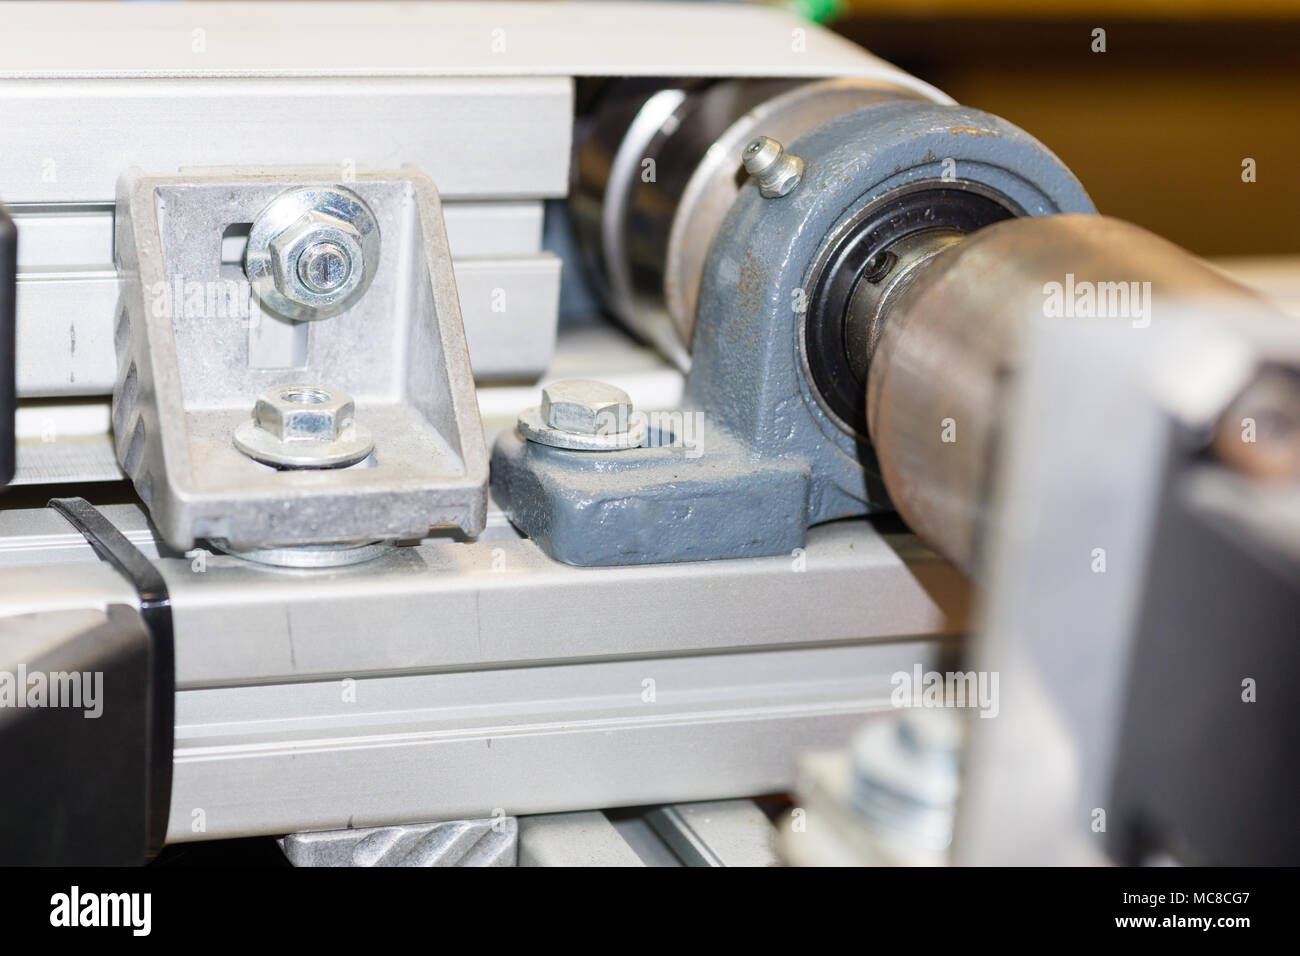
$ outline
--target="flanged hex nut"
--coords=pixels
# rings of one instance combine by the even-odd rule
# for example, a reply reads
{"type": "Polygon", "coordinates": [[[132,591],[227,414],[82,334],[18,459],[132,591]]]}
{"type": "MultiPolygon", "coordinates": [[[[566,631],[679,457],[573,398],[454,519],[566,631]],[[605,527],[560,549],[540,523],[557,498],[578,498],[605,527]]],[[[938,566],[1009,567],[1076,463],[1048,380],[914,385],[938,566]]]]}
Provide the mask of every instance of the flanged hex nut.
{"type": "Polygon", "coordinates": [[[373,448],[373,441],[368,432],[355,423],[355,404],[350,396],[340,390],[317,385],[292,384],[269,388],[258,397],[252,417],[237,428],[234,437],[235,446],[245,454],[261,462],[282,468],[323,468],[340,467],[356,463],[367,457],[373,448]]]}
{"type": "Polygon", "coordinates": [[[302,187],[279,195],[261,212],[251,227],[244,271],[260,301],[279,314],[296,319],[320,319],[343,311],[365,291],[377,270],[381,239],[376,219],[362,198],[339,186],[302,187]]]}
{"type": "Polygon", "coordinates": [[[269,432],[281,441],[332,441],[339,437],[347,426],[355,425],[355,405],[350,396],[342,392],[309,385],[291,385],[266,390],[259,398],[254,409],[253,419],[258,427],[269,432]]]}
{"type": "Polygon", "coordinates": [[[348,298],[362,281],[364,256],[360,234],[354,225],[335,216],[310,209],[288,228],[271,239],[269,247],[274,285],[282,295],[302,305],[325,310],[348,298]]]}

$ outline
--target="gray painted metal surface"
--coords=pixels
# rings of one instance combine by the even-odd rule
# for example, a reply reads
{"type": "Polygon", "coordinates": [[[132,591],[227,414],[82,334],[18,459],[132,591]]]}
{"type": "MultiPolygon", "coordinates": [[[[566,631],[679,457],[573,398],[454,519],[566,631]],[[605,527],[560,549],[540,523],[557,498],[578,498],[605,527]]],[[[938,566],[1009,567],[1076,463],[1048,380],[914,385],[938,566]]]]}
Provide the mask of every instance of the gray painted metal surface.
{"type": "Polygon", "coordinates": [[[706,265],[684,408],[674,427],[698,425],[695,449],[680,442],[606,453],[597,460],[581,452],[543,447],[508,432],[497,439],[492,456],[492,485],[515,523],[558,560],[584,566],[785,554],[801,546],[808,526],[889,507],[873,452],[836,424],[820,406],[800,359],[801,322],[814,266],[829,236],[869,203],[899,186],[956,175],[1005,196],[1030,215],[1093,210],[1086,194],[1066,166],[1027,133],[991,115],[963,107],[901,102],[874,106],[828,121],[788,147],[806,162],[802,183],[785,197],[764,199],[753,182],[743,187],[716,239],[706,265]]]}

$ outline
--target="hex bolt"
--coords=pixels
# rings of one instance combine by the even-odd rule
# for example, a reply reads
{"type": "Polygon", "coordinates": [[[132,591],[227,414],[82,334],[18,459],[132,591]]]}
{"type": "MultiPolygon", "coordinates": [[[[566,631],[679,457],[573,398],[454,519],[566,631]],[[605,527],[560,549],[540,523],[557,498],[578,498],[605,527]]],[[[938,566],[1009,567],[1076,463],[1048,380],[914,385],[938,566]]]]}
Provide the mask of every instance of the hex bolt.
{"type": "Polygon", "coordinates": [[[778,198],[787,195],[801,182],[804,164],[801,158],[786,153],[781,142],[766,136],[759,136],[748,143],[742,154],[743,165],[747,173],[756,179],[761,196],[765,198],[778,198]]]}
{"type": "Polygon", "coordinates": [[[640,447],[647,438],[648,430],[642,415],[634,418],[631,400],[626,391],[602,382],[587,380],[567,380],[551,383],[543,388],[540,405],[527,409],[519,416],[517,427],[521,436],[531,442],[572,451],[622,451],[640,447]]]}
{"type": "Polygon", "coordinates": [[[379,267],[380,235],[377,219],[361,197],[342,187],[316,186],[289,190],[273,199],[259,214],[251,226],[244,267],[255,295],[268,309],[293,320],[325,319],[350,307],[364,294],[379,267]]]}
{"type": "Polygon", "coordinates": [[[602,382],[589,380],[566,380],[548,385],[542,390],[541,413],[544,421],[552,428],[573,434],[615,434],[627,432],[632,409],[631,400],[626,391],[602,382]]]}
{"type": "Polygon", "coordinates": [[[959,781],[958,765],[964,734],[964,722],[954,708],[922,709],[918,708],[872,719],[855,736],[851,745],[853,777],[849,800],[875,836],[906,857],[922,858],[929,854],[946,851],[949,844],[959,781]]]}
{"type": "Polygon", "coordinates": [[[375,446],[368,432],[355,422],[355,405],[351,396],[341,390],[314,384],[291,384],[267,388],[257,399],[251,418],[235,428],[234,445],[246,455],[265,464],[284,469],[325,468],[344,467],[366,459],[375,446]]]}
{"type": "Polygon", "coordinates": [[[351,268],[351,261],[346,251],[337,243],[324,241],[315,244],[304,250],[299,257],[297,269],[300,281],[312,291],[318,293],[328,293],[338,288],[348,280],[351,268]]]}

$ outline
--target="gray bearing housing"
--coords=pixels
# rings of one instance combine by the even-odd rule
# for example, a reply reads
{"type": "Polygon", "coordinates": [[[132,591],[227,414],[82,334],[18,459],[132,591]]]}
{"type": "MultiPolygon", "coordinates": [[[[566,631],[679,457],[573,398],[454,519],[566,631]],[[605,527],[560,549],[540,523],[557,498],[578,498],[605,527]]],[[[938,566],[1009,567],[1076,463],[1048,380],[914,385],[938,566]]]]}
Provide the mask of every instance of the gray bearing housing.
{"type": "Polygon", "coordinates": [[[603,565],[787,554],[802,544],[808,526],[890,508],[872,449],[840,427],[819,404],[800,356],[801,321],[815,267],[828,240],[866,206],[895,190],[922,181],[959,180],[1004,197],[1027,215],[1096,212],[1081,184],[1052,152],[1021,129],[990,114],[964,107],[893,101],[836,117],[785,147],[804,161],[803,181],[785,197],[764,198],[752,180],[743,187],[718,233],[705,266],[683,413],[704,416],[697,457],[672,444],[591,455],[527,442],[513,431],[499,436],[491,467],[493,487],[514,523],[557,559],[576,565],[603,565]]]}

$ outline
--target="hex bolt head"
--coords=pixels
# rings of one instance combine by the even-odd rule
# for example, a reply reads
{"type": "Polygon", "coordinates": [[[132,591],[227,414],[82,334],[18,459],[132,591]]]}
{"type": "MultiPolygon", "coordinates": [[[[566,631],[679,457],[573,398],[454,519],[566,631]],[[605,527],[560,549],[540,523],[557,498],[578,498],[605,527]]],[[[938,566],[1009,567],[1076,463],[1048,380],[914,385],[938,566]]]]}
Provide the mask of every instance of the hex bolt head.
{"type": "Polygon", "coordinates": [[[781,142],[766,136],[759,136],[749,142],[742,152],[742,161],[745,169],[758,183],[760,194],[765,198],[778,198],[789,194],[801,181],[804,165],[799,157],[786,153],[781,142]]]}
{"type": "Polygon", "coordinates": [[[614,434],[626,432],[632,409],[631,399],[625,391],[602,382],[587,380],[567,380],[549,384],[543,389],[540,410],[542,419],[552,428],[575,434],[614,434]]]}
{"type": "Polygon", "coordinates": [[[336,290],[349,278],[351,264],[346,250],[334,242],[324,241],[308,247],[300,256],[298,262],[298,275],[301,282],[315,293],[328,293],[336,290]]]}

